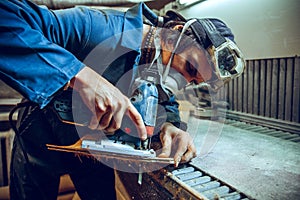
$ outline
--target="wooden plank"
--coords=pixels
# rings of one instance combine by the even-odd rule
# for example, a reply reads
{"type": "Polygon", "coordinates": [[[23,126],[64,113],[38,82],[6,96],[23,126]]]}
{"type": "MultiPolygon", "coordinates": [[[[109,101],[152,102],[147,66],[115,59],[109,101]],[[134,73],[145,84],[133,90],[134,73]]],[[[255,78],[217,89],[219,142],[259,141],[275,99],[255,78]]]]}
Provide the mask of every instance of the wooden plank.
{"type": "Polygon", "coordinates": [[[232,110],[253,114],[256,114],[260,116],[270,117],[289,121],[300,122],[300,106],[299,108],[300,96],[299,94],[300,90],[299,86],[300,68],[300,58],[296,56],[291,58],[283,58],[248,60],[246,63],[247,67],[241,77],[239,77],[228,84],[227,88],[228,96],[227,98],[232,110]]]}
{"type": "Polygon", "coordinates": [[[243,89],[242,87],[243,91],[243,105],[242,112],[248,112],[247,106],[248,102],[247,104],[248,100],[248,69],[249,61],[247,61],[246,64],[246,68],[243,74],[243,89]]]}
{"type": "Polygon", "coordinates": [[[228,102],[231,110],[232,109],[233,111],[234,107],[234,103],[233,100],[234,102],[233,95],[233,82],[231,81],[228,85],[228,102]]]}
{"type": "Polygon", "coordinates": [[[270,117],[277,119],[278,117],[278,86],[279,78],[278,71],[279,73],[278,64],[279,66],[278,61],[277,59],[274,59],[272,65],[272,79],[271,84],[272,82],[271,89],[271,113],[270,117]]]}
{"type": "Polygon", "coordinates": [[[10,99],[11,98],[15,98],[19,99],[23,97],[15,90],[2,81],[2,79],[0,79],[0,98],[6,98],[10,99]]]}
{"type": "Polygon", "coordinates": [[[116,171],[115,169],[115,183],[116,195],[118,200],[124,200],[131,199],[131,198],[126,189],[126,187],[122,181],[120,179],[119,175],[116,171]]]}
{"type": "Polygon", "coordinates": [[[278,119],[284,119],[284,115],[285,111],[284,109],[285,103],[285,98],[286,92],[285,88],[286,84],[286,60],[283,58],[281,58],[279,64],[280,62],[279,69],[279,76],[278,93],[278,119]]]}
{"type": "MultiPolygon", "coordinates": [[[[292,99],[293,91],[291,90],[293,87],[293,81],[294,63],[294,58],[287,58],[286,78],[286,89],[285,102],[285,106],[284,119],[290,121],[292,121],[292,99]]],[[[295,84],[300,84],[298,83],[297,83],[295,84]]]]}
{"type": "MultiPolygon", "coordinates": [[[[156,200],[167,199],[165,200],[173,199],[173,194],[169,192],[165,185],[160,184],[156,181],[154,176],[151,175],[151,171],[150,173],[144,173],[143,176],[143,181],[141,185],[140,186],[137,182],[138,175],[135,173],[130,173],[119,171],[115,171],[117,182],[119,191],[124,195],[120,197],[122,198],[120,199],[151,199],[156,200]]],[[[174,188],[175,191],[181,190],[185,190],[185,189],[181,187],[182,188],[174,188]]],[[[163,177],[163,174],[160,174],[160,177],[163,177]]]]}
{"type": "Polygon", "coordinates": [[[71,193],[73,197],[75,192],[75,187],[71,179],[69,174],[64,174],[60,176],[60,182],[58,190],[58,194],[62,194],[71,193]]]}
{"type": "Polygon", "coordinates": [[[3,106],[14,106],[21,102],[22,99],[20,98],[1,98],[0,101],[0,105],[3,106]]]}
{"type": "Polygon", "coordinates": [[[266,101],[266,83],[267,79],[266,72],[266,62],[265,60],[261,60],[260,63],[260,81],[259,79],[260,84],[260,88],[259,97],[260,95],[259,102],[259,113],[257,113],[261,116],[265,116],[265,111],[267,102],[266,101]]]}
{"type": "Polygon", "coordinates": [[[233,92],[234,106],[234,110],[238,111],[238,83],[237,79],[234,79],[233,82],[233,92]]]}
{"type": "Polygon", "coordinates": [[[0,169],[0,186],[3,186],[8,185],[9,181],[10,168],[11,154],[14,136],[14,132],[12,129],[8,129],[10,130],[0,132],[0,169]]]}
{"type": "Polygon", "coordinates": [[[14,137],[15,137],[15,133],[13,129],[10,129],[7,133],[8,137],[7,135],[6,146],[6,153],[7,163],[8,167],[7,165],[8,182],[10,181],[10,169],[11,157],[13,145],[14,137]]]}
{"type": "Polygon", "coordinates": [[[237,82],[238,88],[236,92],[238,96],[237,97],[237,111],[242,111],[243,103],[243,78],[244,77],[240,76],[237,78],[237,82]]]}
{"type": "Polygon", "coordinates": [[[249,61],[248,76],[248,97],[247,108],[247,112],[252,114],[253,112],[253,89],[254,91],[253,82],[253,69],[254,61],[249,61]]]}
{"type": "Polygon", "coordinates": [[[259,84],[260,76],[260,65],[259,60],[255,60],[254,62],[253,73],[253,81],[254,79],[253,86],[253,114],[259,115],[259,110],[260,92],[260,82],[259,84]]]}
{"type": "Polygon", "coordinates": [[[263,116],[270,117],[271,117],[271,95],[272,87],[271,89],[272,83],[272,60],[270,59],[267,60],[266,73],[267,71],[266,78],[266,83],[265,94],[266,92],[265,99],[265,115],[263,116]]]}
{"type": "Polygon", "coordinates": [[[299,95],[300,97],[299,91],[300,93],[300,85],[299,87],[300,79],[300,57],[295,57],[294,76],[294,81],[293,88],[290,89],[293,90],[293,95],[292,116],[292,121],[300,123],[300,110],[299,103],[300,99],[299,95]]]}
{"type": "Polygon", "coordinates": [[[225,95],[226,101],[229,105],[230,108],[229,97],[229,84],[226,84],[224,89],[225,91],[225,95]]]}
{"type": "Polygon", "coordinates": [[[3,186],[5,187],[0,187],[0,199],[3,200],[9,200],[10,199],[9,192],[9,186],[3,186]]]}

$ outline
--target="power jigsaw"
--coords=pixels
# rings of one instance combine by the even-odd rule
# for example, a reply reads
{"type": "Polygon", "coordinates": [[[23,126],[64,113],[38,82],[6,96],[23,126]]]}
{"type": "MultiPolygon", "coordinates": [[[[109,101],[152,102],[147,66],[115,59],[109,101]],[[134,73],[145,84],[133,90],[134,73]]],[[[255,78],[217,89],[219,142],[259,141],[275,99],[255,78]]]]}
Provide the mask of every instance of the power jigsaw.
{"type": "MultiPolygon", "coordinates": [[[[106,138],[98,141],[86,139],[82,139],[82,148],[101,151],[102,152],[111,152],[115,154],[120,154],[129,156],[133,156],[153,158],[156,157],[155,151],[151,150],[151,138],[153,135],[156,123],[158,103],[159,94],[158,93],[157,84],[160,80],[160,77],[157,71],[148,69],[143,71],[139,77],[135,79],[135,80],[131,87],[131,94],[129,98],[132,103],[141,115],[146,127],[148,139],[141,141],[137,133],[136,127],[129,117],[125,116],[124,115],[121,128],[112,135],[106,135],[106,138]]],[[[79,96],[75,98],[76,92],[71,90],[63,92],[53,103],[53,107],[60,120],[65,123],[81,126],[88,126],[91,117],[91,113],[80,100],[79,96]],[[79,116],[73,113],[76,109],[81,111],[79,112],[79,116]],[[79,99],[75,102],[73,99],[79,99]]]]}

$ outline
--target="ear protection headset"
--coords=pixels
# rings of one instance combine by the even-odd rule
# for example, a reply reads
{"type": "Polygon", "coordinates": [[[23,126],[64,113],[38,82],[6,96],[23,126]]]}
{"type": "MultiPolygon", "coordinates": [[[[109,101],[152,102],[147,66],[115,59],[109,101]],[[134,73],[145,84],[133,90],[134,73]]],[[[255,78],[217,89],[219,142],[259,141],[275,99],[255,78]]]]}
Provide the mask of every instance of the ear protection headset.
{"type": "Polygon", "coordinates": [[[221,20],[215,19],[191,19],[187,20],[181,15],[174,11],[169,11],[165,14],[172,19],[183,21],[187,23],[193,21],[190,26],[199,44],[206,49],[212,46],[213,50],[213,55],[216,61],[217,69],[220,76],[223,80],[228,79],[228,78],[232,79],[240,75],[244,70],[246,64],[244,59],[242,53],[238,47],[233,41],[233,36],[230,30],[221,20]],[[216,26],[217,24],[219,27],[218,29],[216,26]]]}
{"type": "MultiPolygon", "coordinates": [[[[216,60],[217,70],[219,70],[220,77],[223,79],[230,78],[234,78],[240,75],[244,70],[245,66],[245,62],[242,54],[240,50],[234,42],[227,38],[221,35],[219,31],[218,31],[213,23],[208,19],[197,19],[197,21],[191,25],[191,27],[198,41],[201,42],[201,37],[198,33],[199,31],[204,32],[200,29],[204,30],[213,47],[213,55],[216,60]]],[[[204,48],[208,48],[210,46],[204,46],[204,48]]]]}

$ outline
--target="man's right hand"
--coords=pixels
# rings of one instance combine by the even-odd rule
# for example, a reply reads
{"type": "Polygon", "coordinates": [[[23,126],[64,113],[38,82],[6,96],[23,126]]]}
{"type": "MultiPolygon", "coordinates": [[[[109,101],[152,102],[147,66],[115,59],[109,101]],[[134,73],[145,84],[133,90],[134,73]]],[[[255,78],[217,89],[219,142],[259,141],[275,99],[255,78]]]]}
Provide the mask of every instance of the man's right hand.
{"type": "Polygon", "coordinates": [[[113,132],[121,127],[123,117],[126,113],[134,123],[139,133],[139,137],[143,140],[147,139],[146,129],[142,117],[136,109],[131,103],[129,99],[117,88],[105,79],[90,68],[86,66],[71,80],[70,86],[78,92],[86,106],[92,111],[93,115],[89,127],[92,129],[104,130],[109,132],[113,132]]]}

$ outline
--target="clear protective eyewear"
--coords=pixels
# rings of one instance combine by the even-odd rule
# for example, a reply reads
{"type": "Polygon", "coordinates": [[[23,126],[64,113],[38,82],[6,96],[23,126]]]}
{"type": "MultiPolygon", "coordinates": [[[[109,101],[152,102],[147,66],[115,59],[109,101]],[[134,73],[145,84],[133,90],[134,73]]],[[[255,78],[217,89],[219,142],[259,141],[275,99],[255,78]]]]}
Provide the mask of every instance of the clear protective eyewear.
{"type": "Polygon", "coordinates": [[[235,43],[230,40],[226,38],[225,37],[226,41],[218,47],[214,49],[214,55],[216,59],[217,69],[219,72],[221,79],[225,79],[229,78],[232,79],[237,77],[243,73],[245,66],[245,62],[243,58],[243,56],[241,52],[235,43]]]}

